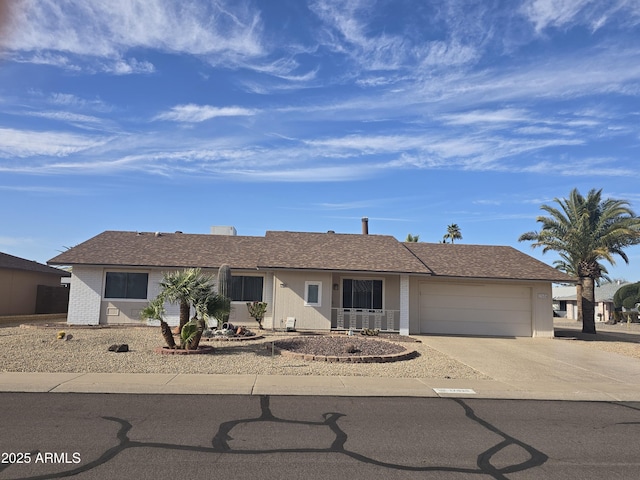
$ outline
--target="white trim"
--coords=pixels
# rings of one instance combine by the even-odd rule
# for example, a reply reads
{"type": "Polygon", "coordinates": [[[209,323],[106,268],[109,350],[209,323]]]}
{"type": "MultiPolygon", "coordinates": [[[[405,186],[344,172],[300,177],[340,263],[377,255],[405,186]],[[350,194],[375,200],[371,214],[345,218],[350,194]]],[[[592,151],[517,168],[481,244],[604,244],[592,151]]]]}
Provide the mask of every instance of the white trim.
{"type": "Polygon", "coordinates": [[[399,330],[400,335],[409,335],[409,309],[410,303],[409,280],[409,275],[400,275],[400,307],[399,330]]]}

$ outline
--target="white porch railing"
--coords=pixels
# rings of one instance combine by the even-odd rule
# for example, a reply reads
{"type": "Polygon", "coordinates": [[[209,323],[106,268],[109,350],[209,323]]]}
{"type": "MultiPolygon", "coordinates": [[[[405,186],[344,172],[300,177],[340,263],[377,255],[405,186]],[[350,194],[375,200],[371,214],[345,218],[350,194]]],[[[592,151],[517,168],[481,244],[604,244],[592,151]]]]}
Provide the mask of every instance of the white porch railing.
{"type": "Polygon", "coordinates": [[[399,310],[363,309],[332,308],[332,319],[331,323],[332,329],[341,330],[348,330],[377,329],[384,332],[399,332],[399,310]]]}

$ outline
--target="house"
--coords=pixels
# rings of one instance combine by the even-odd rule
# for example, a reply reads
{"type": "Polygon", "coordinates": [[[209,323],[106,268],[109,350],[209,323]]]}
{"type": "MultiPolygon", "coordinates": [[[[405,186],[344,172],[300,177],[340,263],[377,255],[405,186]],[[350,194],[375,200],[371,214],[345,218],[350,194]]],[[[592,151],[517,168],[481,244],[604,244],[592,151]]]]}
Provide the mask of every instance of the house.
{"type": "MultiPolygon", "coordinates": [[[[614,311],[613,298],[618,289],[631,282],[623,282],[618,281],[597,285],[594,289],[596,305],[595,310],[596,320],[604,322],[610,321],[614,311]]],[[[553,286],[552,290],[553,294],[553,303],[554,315],[572,320],[577,320],[577,302],[576,287],[575,286],[553,286]]]]}
{"type": "MultiPolygon", "coordinates": [[[[511,247],[453,244],[403,243],[388,235],[368,235],[363,218],[363,234],[316,233],[269,231],[262,237],[227,235],[106,231],[50,260],[51,265],[73,265],[68,322],[73,324],[126,323],[138,322],[140,310],[159,293],[159,284],[164,272],[196,266],[214,275],[221,264],[230,264],[233,280],[231,323],[255,328],[255,321],[249,317],[245,303],[257,300],[267,302],[269,308],[262,324],[267,328],[283,329],[288,318],[295,318],[298,330],[338,330],[372,328],[404,334],[426,333],[513,336],[553,336],[551,282],[571,282],[572,278],[511,247]]],[[[178,306],[167,305],[167,322],[175,325],[178,321],[178,306]]]]}
{"type": "Polygon", "coordinates": [[[67,312],[68,294],[68,289],[61,286],[62,279],[71,276],[70,272],[4,253],[0,253],[0,316],[28,315],[50,313],[63,313],[67,312]]]}

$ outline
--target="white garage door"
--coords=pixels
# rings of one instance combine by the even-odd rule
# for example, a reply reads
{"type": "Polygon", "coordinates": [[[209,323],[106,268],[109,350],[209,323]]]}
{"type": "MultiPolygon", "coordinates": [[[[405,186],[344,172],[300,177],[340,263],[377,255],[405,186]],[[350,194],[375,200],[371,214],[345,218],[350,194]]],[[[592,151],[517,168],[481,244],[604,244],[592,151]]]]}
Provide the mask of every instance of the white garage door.
{"type": "Polygon", "coordinates": [[[507,285],[474,285],[438,284],[423,282],[420,286],[420,321],[421,333],[456,334],[499,336],[521,336],[530,337],[532,333],[532,305],[530,287],[507,285]]]}

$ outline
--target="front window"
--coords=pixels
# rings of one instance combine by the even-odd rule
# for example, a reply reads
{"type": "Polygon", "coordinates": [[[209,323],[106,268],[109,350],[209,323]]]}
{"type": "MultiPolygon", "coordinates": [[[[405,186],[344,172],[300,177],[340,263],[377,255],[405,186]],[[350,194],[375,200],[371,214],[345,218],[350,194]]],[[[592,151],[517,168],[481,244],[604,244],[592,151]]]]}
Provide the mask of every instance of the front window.
{"type": "Polygon", "coordinates": [[[367,280],[343,279],[343,308],[370,309],[383,309],[382,292],[382,280],[367,280]]]}
{"type": "Polygon", "coordinates": [[[233,301],[251,302],[256,301],[263,301],[263,277],[251,276],[232,276],[231,299],[233,301]]]}
{"type": "Polygon", "coordinates": [[[105,298],[132,299],[147,299],[148,273],[111,272],[106,272],[105,298]]]}
{"type": "Polygon", "coordinates": [[[321,306],[321,282],[306,281],[305,284],[305,306],[321,306]]]}

